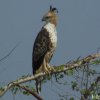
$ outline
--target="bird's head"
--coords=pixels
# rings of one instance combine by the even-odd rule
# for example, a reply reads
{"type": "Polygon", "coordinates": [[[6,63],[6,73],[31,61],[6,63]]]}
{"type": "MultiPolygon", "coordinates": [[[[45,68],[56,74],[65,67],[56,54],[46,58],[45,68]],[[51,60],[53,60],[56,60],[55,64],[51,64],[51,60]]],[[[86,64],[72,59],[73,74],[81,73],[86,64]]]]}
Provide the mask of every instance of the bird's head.
{"type": "Polygon", "coordinates": [[[45,21],[47,23],[51,23],[55,25],[56,27],[57,23],[57,16],[58,10],[57,9],[52,7],[53,6],[50,6],[50,10],[43,16],[42,21],[45,21]]]}

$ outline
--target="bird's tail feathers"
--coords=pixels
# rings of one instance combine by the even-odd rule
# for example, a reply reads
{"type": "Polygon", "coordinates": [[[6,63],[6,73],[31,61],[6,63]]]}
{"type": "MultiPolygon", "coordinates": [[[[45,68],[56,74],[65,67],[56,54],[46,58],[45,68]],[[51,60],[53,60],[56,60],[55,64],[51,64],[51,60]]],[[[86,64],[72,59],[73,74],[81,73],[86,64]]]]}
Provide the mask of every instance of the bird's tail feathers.
{"type": "Polygon", "coordinates": [[[36,79],[36,90],[39,95],[41,91],[41,78],[37,78],[39,79],[36,79]]]}

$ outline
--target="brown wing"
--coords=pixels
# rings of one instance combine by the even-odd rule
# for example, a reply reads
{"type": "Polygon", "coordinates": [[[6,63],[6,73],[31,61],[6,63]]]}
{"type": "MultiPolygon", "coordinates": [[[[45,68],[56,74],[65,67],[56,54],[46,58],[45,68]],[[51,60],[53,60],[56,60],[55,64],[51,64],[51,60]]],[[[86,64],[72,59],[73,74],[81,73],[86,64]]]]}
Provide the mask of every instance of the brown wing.
{"type": "Polygon", "coordinates": [[[46,29],[42,28],[42,30],[41,30],[36,38],[33,48],[32,61],[33,73],[34,75],[36,73],[36,69],[37,71],[43,62],[44,58],[44,57],[47,52],[49,49],[49,34],[46,29]]]}

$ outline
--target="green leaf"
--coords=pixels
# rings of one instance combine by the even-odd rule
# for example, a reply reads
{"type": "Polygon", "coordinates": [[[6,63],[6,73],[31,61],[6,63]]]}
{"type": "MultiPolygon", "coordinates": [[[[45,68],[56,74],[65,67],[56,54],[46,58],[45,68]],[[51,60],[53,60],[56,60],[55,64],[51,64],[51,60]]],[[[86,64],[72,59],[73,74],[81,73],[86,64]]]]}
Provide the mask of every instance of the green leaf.
{"type": "Polygon", "coordinates": [[[77,86],[78,85],[76,81],[72,81],[71,83],[72,85],[72,89],[75,90],[77,86]]]}
{"type": "Polygon", "coordinates": [[[70,69],[72,70],[65,71],[64,74],[71,76],[74,74],[74,70],[70,69]]]}
{"type": "Polygon", "coordinates": [[[19,88],[15,86],[15,88],[14,86],[11,90],[13,94],[16,94],[18,92],[19,88]]]}
{"type": "Polygon", "coordinates": [[[98,60],[96,60],[91,63],[97,65],[100,64],[100,59],[98,60]]]}
{"type": "Polygon", "coordinates": [[[68,100],[74,100],[74,98],[72,97],[68,100]]]}
{"type": "Polygon", "coordinates": [[[84,90],[81,90],[81,93],[86,95],[90,95],[91,91],[86,89],[82,89],[84,90]]]}
{"type": "Polygon", "coordinates": [[[23,91],[23,94],[29,96],[31,94],[29,92],[25,91],[23,91]]]}

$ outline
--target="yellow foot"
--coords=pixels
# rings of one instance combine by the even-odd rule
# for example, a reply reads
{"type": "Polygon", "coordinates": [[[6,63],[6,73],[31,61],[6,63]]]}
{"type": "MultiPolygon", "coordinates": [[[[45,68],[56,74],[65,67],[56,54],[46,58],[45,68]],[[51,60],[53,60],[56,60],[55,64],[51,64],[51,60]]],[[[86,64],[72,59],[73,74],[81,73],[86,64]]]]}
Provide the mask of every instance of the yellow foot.
{"type": "Polygon", "coordinates": [[[47,74],[51,73],[50,72],[48,68],[43,66],[41,71],[47,74]]]}
{"type": "Polygon", "coordinates": [[[51,66],[49,69],[51,72],[55,72],[55,68],[51,66]]]}
{"type": "Polygon", "coordinates": [[[55,72],[55,71],[54,67],[50,66],[51,65],[47,64],[47,67],[50,72],[55,72]]]}
{"type": "Polygon", "coordinates": [[[43,72],[47,74],[49,74],[50,73],[49,69],[46,68],[43,72]]]}

